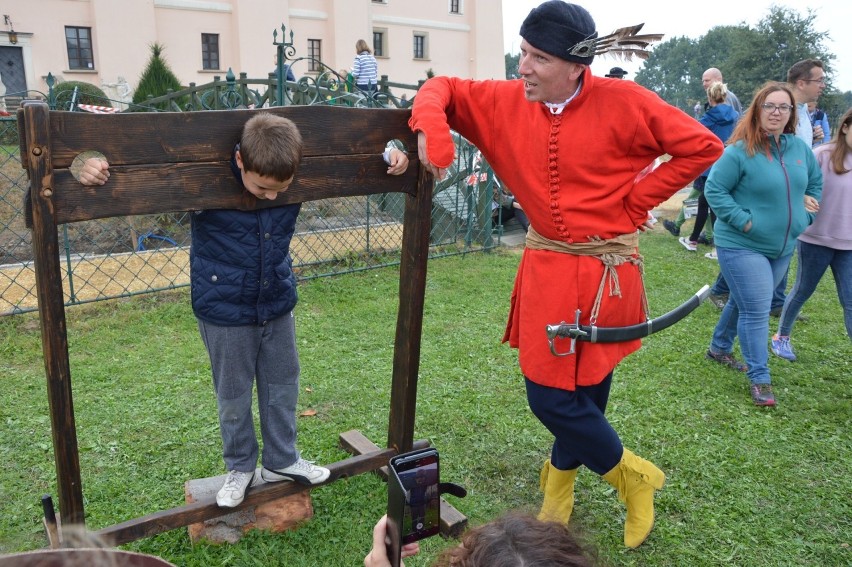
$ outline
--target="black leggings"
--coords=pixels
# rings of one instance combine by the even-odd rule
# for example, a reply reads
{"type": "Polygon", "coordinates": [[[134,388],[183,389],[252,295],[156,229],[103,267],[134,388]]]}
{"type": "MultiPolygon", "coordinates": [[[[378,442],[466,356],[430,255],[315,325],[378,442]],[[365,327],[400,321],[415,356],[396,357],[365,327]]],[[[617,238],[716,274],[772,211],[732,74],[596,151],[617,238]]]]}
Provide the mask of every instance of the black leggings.
{"type": "Polygon", "coordinates": [[[693,242],[697,241],[703,229],[708,217],[709,213],[711,223],[715,223],[716,217],[710,208],[704,193],[704,187],[707,177],[699,177],[693,182],[693,187],[700,192],[695,220],[694,228],[689,240],[693,242]]]}

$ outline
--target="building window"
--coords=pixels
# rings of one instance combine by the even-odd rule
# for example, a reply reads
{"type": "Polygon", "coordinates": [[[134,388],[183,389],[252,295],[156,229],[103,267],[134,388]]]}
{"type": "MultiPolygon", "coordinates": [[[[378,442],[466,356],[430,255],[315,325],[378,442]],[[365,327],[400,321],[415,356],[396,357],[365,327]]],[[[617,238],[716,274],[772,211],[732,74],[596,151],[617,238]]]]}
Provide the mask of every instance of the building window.
{"type": "Polygon", "coordinates": [[[452,14],[462,14],[462,0],[449,0],[449,12],[452,14]]]}
{"type": "Polygon", "coordinates": [[[421,32],[415,32],[413,38],[413,55],[414,59],[428,59],[428,34],[421,32]]]}
{"type": "Polygon", "coordinates": [[[317,72],[321,70],[322,53],[321,52],[321,40],[317,39],[308,39],[308,49],[307,54],[309,58],[309,71],[317,72]]]}
{"type": "Polygon", "coordinates": [[[220,70],[219,55],[219,34],[211,34],[201,33],[202,51],[202,69],[209,70],[220,70]]]}
{"type": "Polygon", "coordinates": [[[69,69],[94,69],[93,53],[91,37],[91,28],[66,26],[65,28],[66,42],[69,64],[69,69]]]}
{"type": "Polygon", "coordinates": [[[383,57],[387,55],[386,50],[386,44],[387,30],[383,29],[374,29],[373,34],[373,49],[375,57],[383,57]]]}

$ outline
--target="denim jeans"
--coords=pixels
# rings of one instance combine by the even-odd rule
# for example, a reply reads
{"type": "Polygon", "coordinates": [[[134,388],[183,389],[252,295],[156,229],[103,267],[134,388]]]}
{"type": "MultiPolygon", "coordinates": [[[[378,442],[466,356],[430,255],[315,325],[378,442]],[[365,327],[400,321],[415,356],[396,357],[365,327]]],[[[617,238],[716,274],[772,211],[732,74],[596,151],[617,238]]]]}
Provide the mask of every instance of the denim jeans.
{"type": "Polygon", "coordinates": [[[799,260],[794,284],[787,297],[781,316],[778,332],[780,336],[789,336],[795,321],[804,303],[810,298],[829,265],[834,276],[838,297],[844,313],[844,319],[847,335],[852,339],[852,250],[840,250],[799,241],[797,245],[799,260]]]}
{"type": "Polygon", "coordinates": [[[738,337],[744,360],[748,367],[748,378],[752,384],[767,384],[771,382],[767,363],[768,355],[769,313],[774,290],[787,272],[792,253],[773,260],[755,251],[717,247],[718,258],[722,274],[730,288],[729,299],[714,330],[710,348],[716,353],[729,353],[733,351],[734,339],[738,337]]]}
{"type": "MultiPolygon", "coordinates": [[[[773,293],[771,304],[771,309],[784,306],[786,297],[787,275],[785,272],[785,275],[776,287],[773,293]]],[[[720,269],[720,272],[710,290],[713,295],[728,295],[730,290],[720,269]]]]}
{"type": "Polygon", "coordinates": [[[720,271],[710,291],[715,295],[728,295],[730,292],[730,290],[720,270],[720,271]]]}

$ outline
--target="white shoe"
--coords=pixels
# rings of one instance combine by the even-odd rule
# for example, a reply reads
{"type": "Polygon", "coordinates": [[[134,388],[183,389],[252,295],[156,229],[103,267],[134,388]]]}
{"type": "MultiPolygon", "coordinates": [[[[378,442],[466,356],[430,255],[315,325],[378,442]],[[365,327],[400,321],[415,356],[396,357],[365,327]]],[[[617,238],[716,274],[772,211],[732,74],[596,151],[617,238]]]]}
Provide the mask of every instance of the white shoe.
{"type": "Polygon", "coordinates": [[[227,475],[224,485],[218,492],[216,498],[217,504],[221,507],[233,508],[239,505],[244,499],[246,490],[251,484],[255,474],[254,470],[250,472],[243,472],[232,470],[227,475]]]}
{"type": "Polygon", "coordinates": [[[713,260],[718,260],[717,252],[714,248],[712,251],[705,254],[705,258],[707,258],[713,260]]]}
{"type": "Polygon", "coordinates": [[[330,474],[329,469],[314,465],[313,462],[299,458],[296,462],[286,468],[274,470],[263,467],[261,470],[261,478],[267,482],[290,481],[295,481],[301,484],[310,485],[320,484],[329,478],[330,474]]]}
{"type": "Polygon", "coordinates": [[[697,251],[697,243],[689,240],[685,237],[679,237],[680,244],[684,246],[688,251],[697,251]]]}

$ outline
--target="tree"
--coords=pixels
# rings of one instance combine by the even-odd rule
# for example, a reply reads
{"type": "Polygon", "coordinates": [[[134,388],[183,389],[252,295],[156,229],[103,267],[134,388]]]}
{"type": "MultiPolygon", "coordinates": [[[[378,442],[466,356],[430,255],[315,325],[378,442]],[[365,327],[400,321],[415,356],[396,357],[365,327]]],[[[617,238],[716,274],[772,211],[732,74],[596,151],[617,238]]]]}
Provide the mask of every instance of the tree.
{"type": "MultiPolygon", "coordinates": [[[[746,107],[754,94],[767,80],[786,80],[787,69],[797,61],[808,58],[820,59],[826,65],[826,74],[830,77],[831,62],[836,58],[825,47],[826,32],[816,31],[813,26],[813,11],[809,9],[804,17],[789,8],[773,5],[766,16],[753,28],[744,24],[714,27],[697,40],[681,37],[675,37],[657,46],[636,77],[636,82],[658,93],[664,100],[688,112],[696,101],[703,103],[706,99],[701,83],[701,74],[709,67],[720,68],[730,90],[736,93],[746,107]]],[[[825,98],[834,105],[830,84],[825,98]]],[[[833,116],[839,116],[836,111],[832,111],[833,116]]]]}
{"type": "Polygon", "coordinates": [[[506,79],[512,79],[519,78],[519,60],[520,54],[513,54],[506,53],[505,57],[506,79]]]}
{"type": "MultiPolygon", "coordinates": [[[[164,96],[170,91],[177,91],[183,88],[179,80],[169,67],[162,55],[164,49],[162,45],[155,43],[150,46],[153,55],[141,76],[133,97],[133,103],[143,105],[149,96],[156,97],[164,96]]],[[[167,110],[168,106],[165,102],[156,106],[162,110],[167,110]]]]}
{"type": "Polygon", "coordinates": [[[662,98],[671,104],[691,113],[691,108],[697,100],[693,83],[697,80],[700,90],[700,70],[696,80],[695,72],[691,63],[695,58],[697,53],[696,42],[684,36],[680,36],[671,39],[659,45],[653,52],[643,67],[637,74],[635,79],[637,83],[655,92],[662,98]]]}

